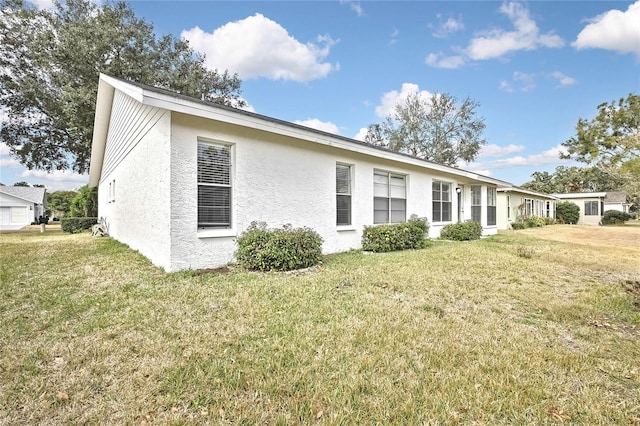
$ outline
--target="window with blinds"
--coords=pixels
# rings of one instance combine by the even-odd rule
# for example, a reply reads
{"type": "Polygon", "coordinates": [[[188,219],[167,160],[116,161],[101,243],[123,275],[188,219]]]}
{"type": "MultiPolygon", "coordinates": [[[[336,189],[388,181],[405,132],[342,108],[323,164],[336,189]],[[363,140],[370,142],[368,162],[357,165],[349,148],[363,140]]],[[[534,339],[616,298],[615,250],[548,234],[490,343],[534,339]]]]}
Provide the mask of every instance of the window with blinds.
{"type": "Polygon", "coordinates": [[[351,165],[336,164],[336,223],[338,226],[351,225],[351,193],[352,189],[351,178],[351,165]]]}
{"type": "Polygon", "coordinates": [[[401,223],[406,221],[406,176],[383,171],[374,170],[374,224],[389,223],[401,223]]]}
{"type": "Polygon", "coordinates": [[[231,193],[232,189],[231,174],[231,146],[199,141],[197,156],[198,206],[198,228],[231,228],[231,193]]]}
{"type": "Polygon", "coordinates": [[[481,185],[471,185],[470,189],[471,195],[471,220],[481,224],[481,185]]]}
{"type": "Polygon", "coordinates": [[[497,196],[496,192],[496,188],[488,187],[487,190],[487,226],[496,225],[496,200],[497,196]]]}
{"type": "Polygon", "coordinates": [[[433,222],[442,222],[451,221],[452,208],[451,187],[451,183],[448,183],[434,180],[432,183],[432,198],[433,218],[433,222]]]}

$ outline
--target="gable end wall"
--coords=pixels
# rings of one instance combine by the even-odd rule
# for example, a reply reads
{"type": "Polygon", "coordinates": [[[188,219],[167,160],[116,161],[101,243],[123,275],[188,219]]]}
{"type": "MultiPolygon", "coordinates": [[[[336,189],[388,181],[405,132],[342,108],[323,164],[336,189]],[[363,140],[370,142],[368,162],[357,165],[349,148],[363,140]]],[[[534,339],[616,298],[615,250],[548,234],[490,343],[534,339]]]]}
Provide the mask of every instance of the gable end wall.
{"type": "Polygon", "coordinates": [[[169,151],[171,116],[170,112],[159,108],[143,105],[117,89],[114,95],[103,164],[99,187],[99,216],[106,219],[109,235],[139,251],[157,265],[168,269],[170,261],[170,250],[169,231],[170,223],[169,182],[170,155],[169,151]]]}

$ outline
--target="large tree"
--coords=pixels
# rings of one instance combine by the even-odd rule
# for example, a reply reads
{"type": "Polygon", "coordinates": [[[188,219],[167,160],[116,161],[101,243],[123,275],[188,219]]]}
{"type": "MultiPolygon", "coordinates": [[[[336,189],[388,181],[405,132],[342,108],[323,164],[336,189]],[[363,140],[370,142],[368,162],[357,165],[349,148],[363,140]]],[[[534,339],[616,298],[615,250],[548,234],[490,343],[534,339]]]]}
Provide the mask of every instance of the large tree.
{"type": "Polygon", "coordinates": [[[531,175],[532,180],[523,184],[522,187],[543,193],[564,193],[587,192],[598,192],[613,191],[621,189],[624,185],[624,179],[614,176],[595,167],[585,167],[583,168],[574,166],[570,167],[562,166],[558,166],[553,173],[546,172],[535,172],[531,175]]]}
{"type": "Polygon", "coordinates": [[[622,187],[627,193],[628,197],[636,204],[640,196],[640,95],[631,93],[625,98],[598,105],[598,114],[590,120],[580,118],[576,126],[576,135],[562,143],[567,149],[567,154],[561,154],[561,158],[571,158],[595,167],[615,179],[623,181],[622,187]]]}
{"type": "Polygon", "coordinates": [[[56,216],[61,217],[69,213],[73,199],[79,194],[74,191],[56,191],[47,195],[47,206],[50,211],[56,216]]]}
{"type": "Polygon", "coordinates": [[[170,89],[191,96],[233,106],[245,106],[240,94],[240,80],[237,75],[207,69],[204,64],[204,57],[190,49],[188,42],[169,35],[156,38],[152,25],[137,17],[132,9],[124,2],[97,4],[90,0],[68,0],[57,2],[54,10],[36,10],[21,0],[2,0],[0,11],[0,108],[5,110],[0,136],[14,154],[27,168],[50,170],[71,168],[80,173],[86,172],[89,165],[95,106],[99,73],[170,89]]]}
{"type": "Polygon", "coordinates": [[[605,169],[614,169],[625,168],[637,169],[640,156],[640,95],[629,94],[627,98],[598,105],[598,114],[592,120],[588,120],[580,118],[576,126],[576,135],[562,143],[567,149],[567,154],[560,154],[564,158],[569,158],[605,169]]]}
{"type": "Polygon", "coordinates": [[[365,141],[369,143],[445,165],[455,166],[461,161],[470,162],[475,159],[480,149],[487,142],[481,137],[485,128],[484,119],[476,117],[476,110],[480,104],[468,98],[459,103],[455,97],[446,93],[444,94],[433,94],[428,100],[418,94],[409,95],[405,102],[396,104],[393,114],[385,118],[383,122],[370,125],[365,141]]]}

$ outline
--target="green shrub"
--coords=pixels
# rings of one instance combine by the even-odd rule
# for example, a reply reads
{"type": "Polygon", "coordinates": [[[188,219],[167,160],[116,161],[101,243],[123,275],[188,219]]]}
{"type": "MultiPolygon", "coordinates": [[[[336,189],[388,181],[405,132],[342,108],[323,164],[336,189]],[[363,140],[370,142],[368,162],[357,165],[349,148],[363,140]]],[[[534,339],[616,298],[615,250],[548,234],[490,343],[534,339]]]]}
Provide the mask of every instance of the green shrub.
{"type": "Polygon", "coordinates": [[[447,225],[441,230],[440,237],[443,239],[459,241],[475,240],[481,238],[482,228],[479,223],[472,221],[466,221],[447,225]]]}
{"type": "Polygon", "coordinates": [[[535,216],[531,216],[527,218],[526,218],[524,222],[527,228],[536,227],[541,227],[545,225],[546,223],[544,218],[535,216]]]}
{"type": "Polygon", "coordinates": [[[524,229],[526,228],[526,224],[523,222],[514,222],[512,223],[511,224],[511,228],[514,230],[519,230],[524,229]]]}
{"type": "Polygon", "coordinates": [[[552,225],[556,223],[556,220],[554,218],[550,217],[546,217],[544,218],[543,218],[545,222],[545,225],[552,225]]]}
{"type": "Polygon", "coordinates": [[[265,222],[252,222],[248,229],[237,238],[238,248],[235,254],[236,258],[241,265],[250,269],[264,271],[282,271],[298,269],[312,266],[318,264],[323,256],[321,248],[323,240],[318,233],[308,227],[294,228],[289,225],[276,229],[268,229],[265,222]]]}
{"type": "Polygon", "coordinates": [[[602,225],[614,225],[623,224],[632,218],[632,216],[626,213],[614,210],[609,210],[604,212],[602,221],[602,225]]]}
{"type": "Polygon", "coordinates": [[[98,217],[65,217],[60,219],[61,228],[64,232],[73,233],[78,233],[92,228],[92,226],[98,223],[98,217]]]}
{"type": "Polygon", "coordinates": [[[562,202],[557,204],[556,209],[556,217],[558,222],[566,224],[575,224],[579,221],[580,215],[580,209],[578,205],[568,201],[566,202],[562,202]]]}
{"type": "Polygon", "coordinates": [[[408,222],[399,224],[388,224],[373,226],[365,226],[362,237],[362,249],[367,251],[380,252],[386,252],[410,249],[417,249],[424,248],[426,244],[426,237],[429,227],[426,218],[419,218],[414,215],[412,215],[408,222]]]}

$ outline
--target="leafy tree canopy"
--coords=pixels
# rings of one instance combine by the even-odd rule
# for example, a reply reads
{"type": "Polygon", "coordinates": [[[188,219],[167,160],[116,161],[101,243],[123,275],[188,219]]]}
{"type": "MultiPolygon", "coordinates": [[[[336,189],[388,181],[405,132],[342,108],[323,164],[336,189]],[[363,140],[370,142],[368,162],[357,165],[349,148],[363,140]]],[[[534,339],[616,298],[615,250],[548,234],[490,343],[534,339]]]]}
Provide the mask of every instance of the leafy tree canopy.
{"type": "Polygon", "coordinates": [[[135,16],[134,11],[124,2],[97,4],[89,0],[69,0],[57,2],[54,10],[36,10],[22,0],[1,0],[0,5],[0,107],[5,109],[6,116],[0,131],[0,136],[20,162],[28,168],[50,170],[71,168],[80,173],[86,172],[89,166],[95,106],[99,73],[173,90],[190,96],[237,107],[246,105],[240,96],[240,80],[237,75],[206,69],[203,56],[193,51],[186,40],[181,40],[171,35],[156,37],[151,24],[135,16]]]}
{"type": "Polygon", "coordinates": [[[576,135],[562,143],[567,149],[567,154],[561,154],[561,158],[571,158],[590,165],[622,183],[619,187],[627,193],[627,200],[633,203],[632,209],[637,209],[640,204],[640,95],[631,93],[627,97],[608,103],[603,103],[597,106],[598,114],[591,120],[579,119],[576,128],[576,135]]]}
{"type": "Polygon", "coordinates": [[[97,217],[98,213],[98,202],[97,187],[90,188],[86,185],[81,187],[78,193],[72,198],[69,211],[69,217],[97,217]]]}
{"type": "Polygon", "coordinates": [[[13,187],[29,187],[32,186],[28,183],[24,181],[21,181],[14,183],[13,187]]]}
{"type": "Polygon", "coordinates": [[[613,101],[609,103],[603,103],[598,106],[598,115],[590,121],[580,118],[576,126],[576,135],[564,142],[563,146],[567,147],[567,154],[560,154],[564,158],[572,158],[584,163],[596,165],[602,168],[618,168],[630,162],[637,164],[640,154],[640,95],[630,94],[626,99],[622,98],[617,101],[613,101]]]}
{"type": "Polygon", "coordinates": [[[484,119],[476,117],[476,110],[479,104],[467,98],[459,104],[454,96],[447,94],[433,94],[430,99],[425,99],[417,94],[411,94],[404,103],[397,104],[393,115],[387,117],[382,123],[370,124],[365,141],[371,144],[384,147],[394,151],[405,153],[444,165],[455,166],[461,161],[471,162],[475,159],[482,145],[487,143],[481,136],[485,128],[484,119]]]}
{"type": "Polygon", "coordinates": [[[583,168],[574,166],[572,167],[558,166],[553,173],[546,172],[534,172],[531,176],[532,180],[521,185],[522,187],[546,194],[557,193],[599,192],[620,190],[624,186],[625,181],[619,177],[608,173],[595,167],[587,167],[583,168]]]}
{"type": "Polygon", "coordinates": [[[54,214],[58,215],[61,213],[65,215],[70,211],[72,201],[78,193],[74,191],[56,191],[47,195],[47,206],[54,214]]]}

